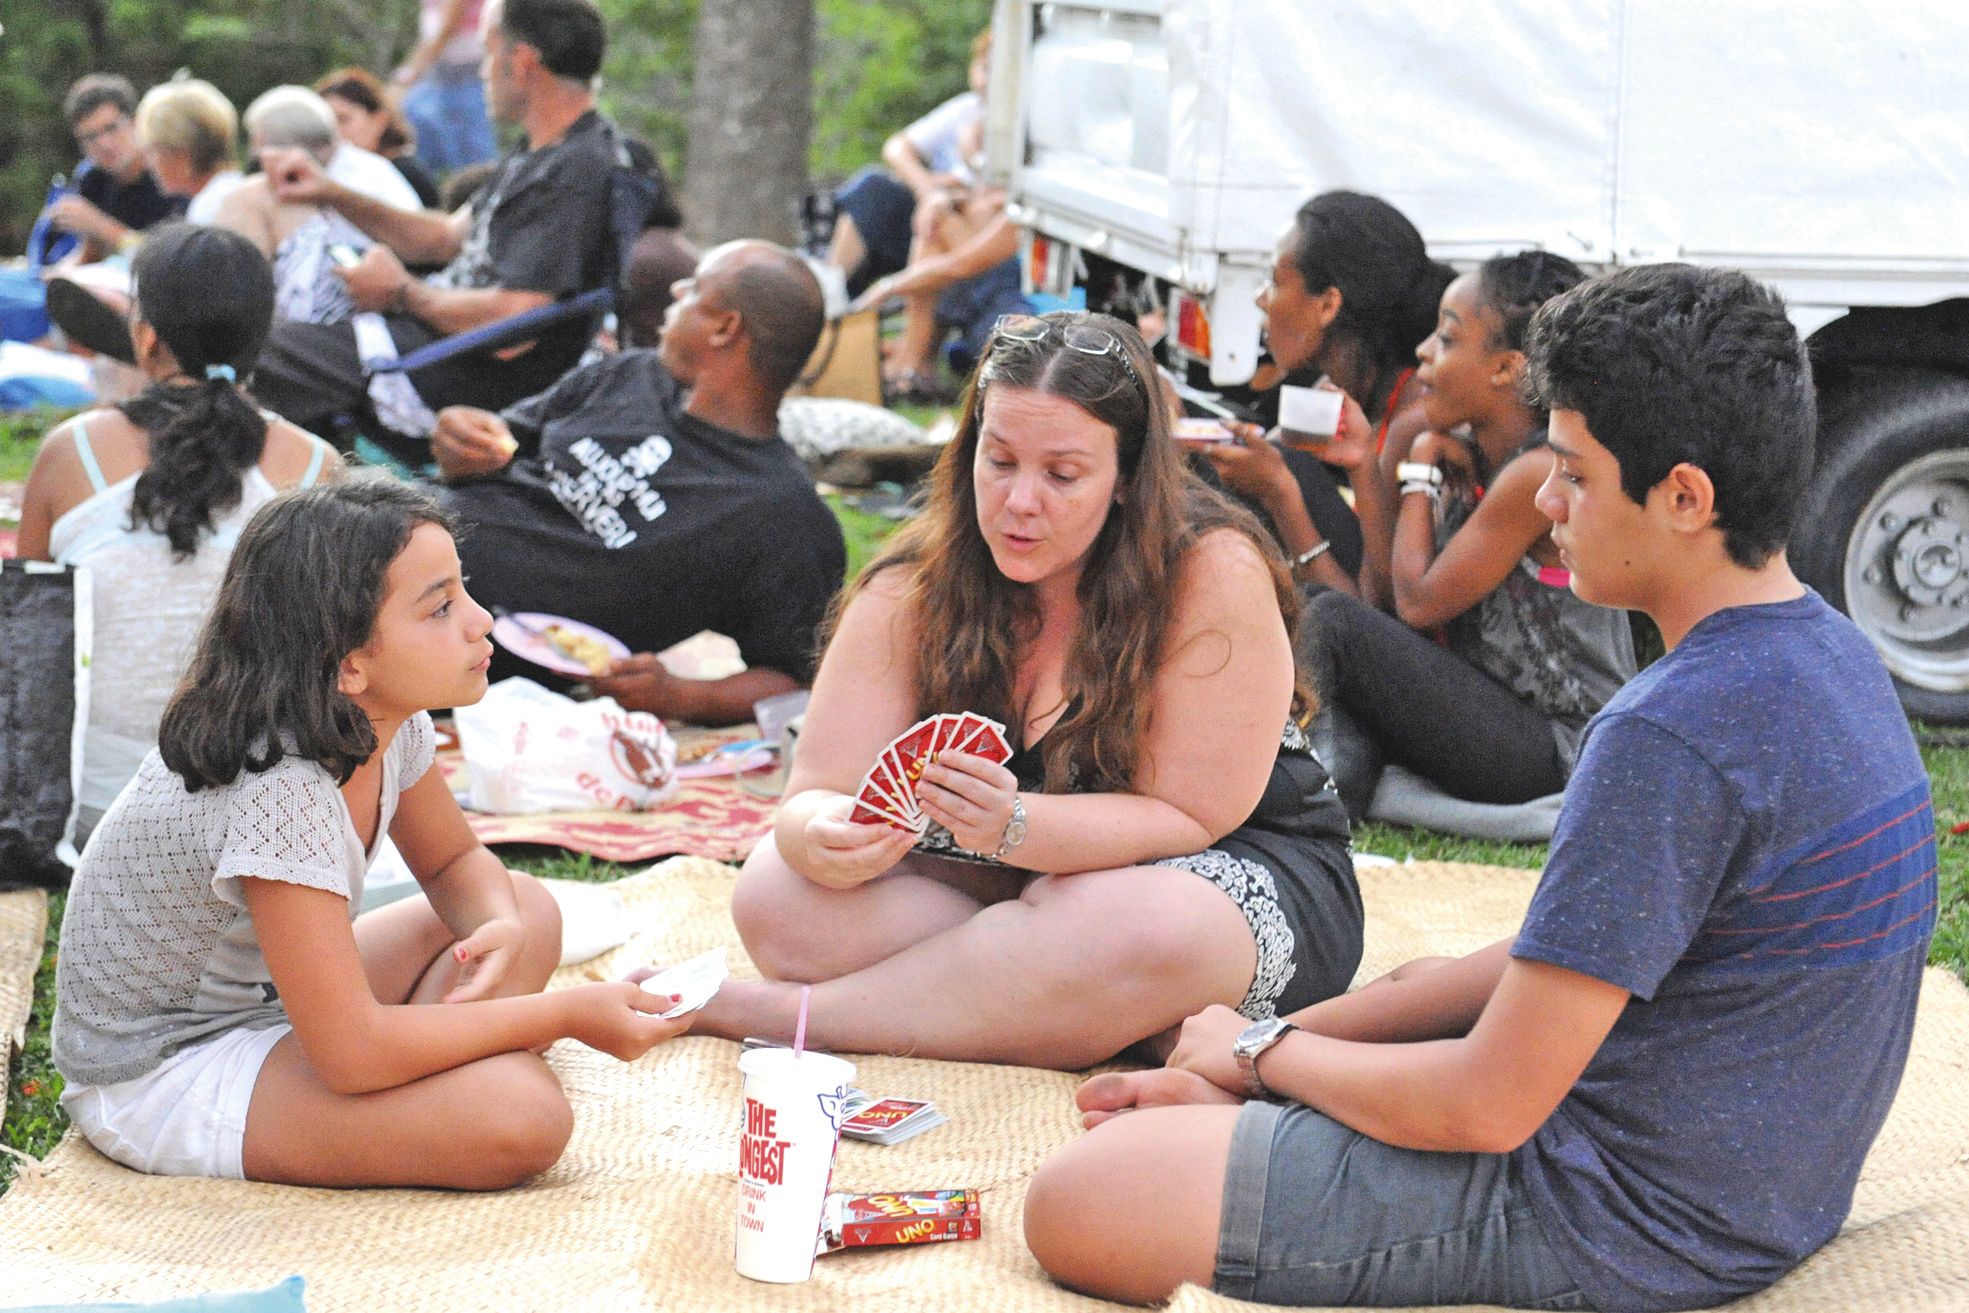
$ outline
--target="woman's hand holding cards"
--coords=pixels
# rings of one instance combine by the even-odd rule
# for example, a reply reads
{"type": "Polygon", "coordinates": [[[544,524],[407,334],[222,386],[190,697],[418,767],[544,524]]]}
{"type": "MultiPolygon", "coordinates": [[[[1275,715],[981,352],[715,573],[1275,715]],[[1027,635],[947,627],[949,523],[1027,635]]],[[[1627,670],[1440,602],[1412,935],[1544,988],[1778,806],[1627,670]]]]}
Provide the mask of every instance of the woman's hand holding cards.
{"type": "Polygon", "coordinates": [[[919,837],[915,831],[880,823],[857,823],[848,819],[856,806],[856,798],[841,793],[814,811],[804,831],[806,854],[800,873],[825,888],[846,889],[861,885],[890,869],[906,855],[919,837]]]}
{"type": "Polygon", "coordinates": [[[924,814],[950,831],[956,844],[969,851],[989,854],[999,849],[1012,816],[1019,781],[1005,766],[988,758],[961,751],[947,750],[938,753],[924,769],[914,795],[924,814]]]}

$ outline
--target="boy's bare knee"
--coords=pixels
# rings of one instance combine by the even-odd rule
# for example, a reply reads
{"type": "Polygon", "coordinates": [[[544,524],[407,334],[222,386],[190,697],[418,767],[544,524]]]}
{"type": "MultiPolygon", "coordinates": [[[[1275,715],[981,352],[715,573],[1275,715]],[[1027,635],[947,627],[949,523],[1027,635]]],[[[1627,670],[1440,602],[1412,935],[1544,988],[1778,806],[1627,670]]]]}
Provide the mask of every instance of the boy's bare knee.
{"type": "Polygon", "coordinates": [[[1090,1169],[1088,1141],[1082,1139],[1042,1164],[1027,1190],[1023,1221],[1026,1244],[1051,1279],[1076,1290],[1111,1299],[1127,1297],[1113,1288],[1108,1265],[1126,1262],[1125,1255],[1107,1252],[1104,1245],[1095,1243],[1095,1232],[1104,1209],[1098,1185],[1098,1173],[1090,1169]]]}

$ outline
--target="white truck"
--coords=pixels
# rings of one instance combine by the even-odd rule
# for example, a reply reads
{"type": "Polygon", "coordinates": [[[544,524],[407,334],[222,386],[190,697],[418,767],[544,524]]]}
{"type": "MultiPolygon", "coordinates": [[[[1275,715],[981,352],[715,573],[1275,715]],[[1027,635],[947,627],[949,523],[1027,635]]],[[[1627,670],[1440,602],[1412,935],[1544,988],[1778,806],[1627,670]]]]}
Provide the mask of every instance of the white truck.
{"type": "Polygon", "coordinates": [[[1956,0],[1547,0],[998,0],[990,93],[988,158],[1026,235],[1028,277],[1053,293],[1088,278],[1096,304],[1118,284],[1169,309],[1169,349],[1219,388],[1249,381],[1262,349],[1254,298],[1293,211],[1315,192],[1342,187],[1384,196],[1415,221],[1436,256],[1466,267],[1494,253],[1541,246],[1594,268],[1669,260],[1737,267],[1779,288],[1813,349],[1822,405],[1818,464],[1791,557],[1802,575],[1861,625],[1880,650],[1911,713],[1936,722],[1969,722],[1969,67],[1969,7],[1956,0]]]}

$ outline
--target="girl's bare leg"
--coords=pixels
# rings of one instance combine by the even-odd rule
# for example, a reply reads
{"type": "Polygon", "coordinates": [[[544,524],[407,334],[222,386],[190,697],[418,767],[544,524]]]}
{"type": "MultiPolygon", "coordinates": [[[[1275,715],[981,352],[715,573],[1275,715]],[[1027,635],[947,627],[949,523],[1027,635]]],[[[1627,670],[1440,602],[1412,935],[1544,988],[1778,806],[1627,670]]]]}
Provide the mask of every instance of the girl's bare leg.
{"type": "MultiPolygon", "coordinates": [[[[814,985],[807,1040],[821,1048],[1078,1069],[1111,1057],[1129,1045],[1164,1031],[1213,1002],[1233,1006],[1241,1002],[1255,973],[1256,951],[1250,928],[1236,905],[1213,885],[1184,870],[1161,866],[1035,878],[1017,900],[995,904],[859,970],[814,985]]],[[[785,1037],[797,1006],[798,987],[786,982],[733,982],[727,984],[704,1011],[694,1033],[739,1038],[752,1034],[785,1037]]],[[[828,927],[815,925],[816,953],[827,952],[828,927]]]]}
{"type": "MultiPolygon", "coordinates": [[[[360,1095],[337,1094],[314,1071],[294,1034],[288,1034],[270,1052],[255,1084],[245,1132],[244,1171],[250,1180],[337,1186],[377,1185],[496,1189],[518,1184],[557,1162],[572,1131],[572,1114],[556,1079],[543,1060],[532,1053],[503,1053],[391,1089],[360,1095]]],[[[357,919],[355,930],[366,974],[379,1002],[433,1005],[457,982],[459,965],[448,951],[454,940],[425,899],[405,899],[357,919]]],[[[525,948],[494,993],[501,997],[539,992],[559,961],[561,919],[551,896],[534,878],[514,874],[515,896],[527,935],[525,948]]]]}

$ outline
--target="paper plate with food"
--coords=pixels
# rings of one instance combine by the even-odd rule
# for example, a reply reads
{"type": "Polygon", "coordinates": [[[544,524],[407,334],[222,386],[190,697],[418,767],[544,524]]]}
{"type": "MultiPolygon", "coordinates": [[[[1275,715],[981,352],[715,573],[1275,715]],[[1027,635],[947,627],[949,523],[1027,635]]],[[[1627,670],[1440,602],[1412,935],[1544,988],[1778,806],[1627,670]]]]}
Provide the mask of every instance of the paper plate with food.
{"type": "Polygon", "coordinates": [[[557,673],[574,677],[588,677],[605,673],[616,660],[630,656],[630,649],[613,635],[577,620],[548,613],[530,612],[504,612],[496,617],[491,636],[512,654],[557,673]]]}

